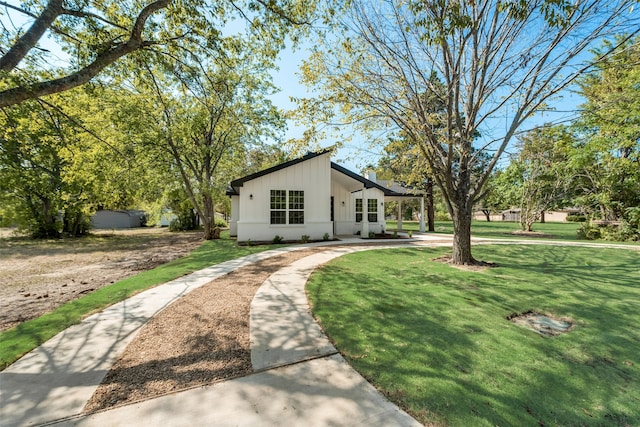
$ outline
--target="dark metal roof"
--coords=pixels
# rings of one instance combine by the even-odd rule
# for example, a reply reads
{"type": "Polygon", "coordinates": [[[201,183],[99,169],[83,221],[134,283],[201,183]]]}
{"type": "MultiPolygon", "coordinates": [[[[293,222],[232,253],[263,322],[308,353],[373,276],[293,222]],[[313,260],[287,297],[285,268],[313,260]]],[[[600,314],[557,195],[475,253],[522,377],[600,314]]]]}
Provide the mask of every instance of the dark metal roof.
{"type": "Polygon", "coordinates": [[[397,197],[402,196],[407,196],[404,194],[398,193],[375,182],[370,180],[347,169],[331,161],[331,168],[350,177],[351,178],[360,182],[364,185],[365,188],[375,188],[383,191],[385,196],[393,196],[397,197]]]}

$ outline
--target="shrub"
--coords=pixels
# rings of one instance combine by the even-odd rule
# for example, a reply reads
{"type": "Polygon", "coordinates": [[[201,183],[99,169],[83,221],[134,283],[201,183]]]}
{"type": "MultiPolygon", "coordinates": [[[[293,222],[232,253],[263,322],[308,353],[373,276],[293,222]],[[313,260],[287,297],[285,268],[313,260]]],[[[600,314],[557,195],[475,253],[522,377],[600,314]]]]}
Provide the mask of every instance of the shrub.
{"type": "Polygon", "coordinates": [[[330,237],[329,233],[324,233],[323,238],[324,241],[328,241],[330,238],[330,237]]]}
{"type": "Polygon", "coordinates": [[[275,235],[272,241],[274,244],[278,244],[282,242],[283,238],[281,236],[277,235],[275,235]]]}
{"type": "Polygon", "coordinates": [[[369,239],[370,238],[374,238],[375,237],[375,233],[372,231],[371,230],[368,234],[369,239]]]}
{"type": "Polygon", "coordinates": [[[310,236],[306,235],[302,235],[301,238],[302,243],[308,243],[310,239],[310,236]]]}
{"type": "Polygon", "coordinates": [[[595,240],[600,239],[601,235],[600,228],[592,225],[586,222],[581,224],[577,231],[577,235],[579,239],[595,240]]]}
{"type": "Polygon", "coordinates": [[[586,222],[587,220],[587,216],[583,214],[573,213],[569,213],[565,219],[569,222],[586,222]]]}
{"type": "Polygon", "coordinates": [[[223,228],[227,228],[228,226],[228,224],[224,219],[220,218],[216,218],[214,222],[215,227],[223,228]]]}

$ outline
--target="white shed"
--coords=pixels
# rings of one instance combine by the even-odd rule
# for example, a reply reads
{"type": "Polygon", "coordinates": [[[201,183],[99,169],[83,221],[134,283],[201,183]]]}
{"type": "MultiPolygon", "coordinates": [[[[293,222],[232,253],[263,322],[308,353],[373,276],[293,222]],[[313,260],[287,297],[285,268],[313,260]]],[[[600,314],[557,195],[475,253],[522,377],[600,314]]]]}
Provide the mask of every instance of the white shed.
{"type": "Polygon", "coordinates": [[[359,234],[366,237],[370,232],[381,233],[385,228],[384,207],[385,197],[417,197],[412,195],[398,193],[350,171],[330,161],[331,149],[316,153],[310,153],[302,157],[232,181],[227,191],[231,199],[230,236],[237,236],[238,241],[271,241],[277,235],[286,240],[298,240],[307,235],[312,240],[319,240],[327,236],[332,239],[337,235],[350,235],[359,234]]]}

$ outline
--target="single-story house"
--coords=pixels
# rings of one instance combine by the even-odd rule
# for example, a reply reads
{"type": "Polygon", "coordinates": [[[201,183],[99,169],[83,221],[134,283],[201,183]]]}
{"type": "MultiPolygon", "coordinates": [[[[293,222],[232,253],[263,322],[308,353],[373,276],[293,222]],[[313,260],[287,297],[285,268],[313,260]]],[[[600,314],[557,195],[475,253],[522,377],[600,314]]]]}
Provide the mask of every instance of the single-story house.
{"type": "Polygon", "coordinates": [[[146,213],[141,210],[116,210],[100,209],[91,217],[91,226],[95,229],[117,229],[142,227],[144,225],[146,213]]]}
{"type": "MultiPolygon", "coordinates": [[[[230,236],[237,236],[237,241],[272,241],[276,235],[285,240],[300,240],[304,235],[313,240],[319,240],[327,237],[331,239],[338,235],[360,235],[366,237],[372,232],[377,234],[385,231],[384,205],[386,201],[410,198],[422,198],[421,194],[393,190],[348,170],[330,160],[331,149],[310,154],[232,181],[226,192],[231,198],[230,236]]],[[[424,220],[420,229],[424,232],[424,220]]]]}

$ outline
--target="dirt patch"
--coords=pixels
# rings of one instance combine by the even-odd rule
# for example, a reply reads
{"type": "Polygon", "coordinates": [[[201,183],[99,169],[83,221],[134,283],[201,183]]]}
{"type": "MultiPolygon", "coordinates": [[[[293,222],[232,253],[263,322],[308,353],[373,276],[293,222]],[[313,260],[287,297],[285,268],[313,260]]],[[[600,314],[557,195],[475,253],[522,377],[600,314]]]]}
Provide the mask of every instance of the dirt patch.
{"type": "Polygon", "coordinates": [[[543,314],[533,311],[528,311],[521,314],[515,313],[507,316],[507,320],[519,325],[524,326],[545,337],[556,336],[570,331],[574,323],[572,319],[558,317],[548,314],[543,314]]]}
{"type": "Polygon", "coordinates": [[[512,235],[526,237],[548,238],[552,238],[555,237],[555,236],[541,232],[531,231],[516,230],[508,234],[512,235]]]}
{"type": "Polygon", "coordinates": [[[449,264],[451,267],[459,269],[465,271],[471,271],[478,272],[483,271],[489,268],[497,267],[497,264],[489,262],[481,261],[477,261],[473,264],[452,264],[452,254],[446,254],[432,259],[432,261],[437,262],[449,264]]]}
{"type": "Polygon", "coordinates": [[[0,331],[5,330],[22,322],[35,318],[85,294],[135,274],[188,254],[202,243],[202,232],[172,233],[165,228],[141,228],[137,229],[98,231],[87,237],[76,239],[41,240],[13,236],[12,230],[4,229],[0,232],[0,331]]]}
{"type": "Polygon", "coordinates": [[[213,281],[185,295],[143,326],[136,338],[130,343],[117,360],[85,407],[85,412],[91,412],[122,404],[156,397],[167,393],[213,383],[251,373],[249,317],[250,303],[257,289],[271,274],[294,261],[327,248],[312,248],[290,252],[267,259],[237,270],[213,281]]]}

